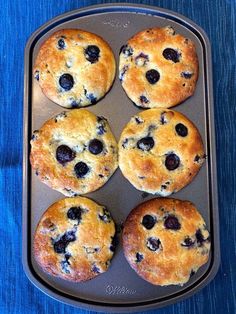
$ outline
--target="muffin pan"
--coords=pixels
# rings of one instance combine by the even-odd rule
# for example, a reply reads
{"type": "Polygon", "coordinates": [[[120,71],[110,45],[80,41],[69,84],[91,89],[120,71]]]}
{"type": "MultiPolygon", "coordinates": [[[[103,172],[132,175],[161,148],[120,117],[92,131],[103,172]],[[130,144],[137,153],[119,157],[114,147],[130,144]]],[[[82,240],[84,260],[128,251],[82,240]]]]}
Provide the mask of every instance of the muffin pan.
{"type": "MultiPolygon", "coordinates": [[[[119,312],[128,312],[146,310],[171,304],[192,295],[211,281],[218,270],[220,259],[217,184],[212,83],[211,51],[209,41],[204,31],[191,21],[177,13],[155,7],[131,4],[105,4],[81,9],[64,14],[50,21],[37,30],[30,38],[27,44],[25,52],[24,129],[23,193],[23,265],[26,273],[31,282],[46,294],[62,302],[78,307],[100,311],[119,312]],[[183,287],[175,286],[161,287],[152,285],[138,277],[128,264],[123,254],[121,243],[117,248],[109,270],[91,281],[84,283],[72,283],[48,275],[42,271],[35,261],[32,252],[32,240],[35,229],[43,212],[54,202],[62,198],[62,194],[51,189],[39,181],[31,169],[29,161],[30,141],[33,130],[38,129],[48,118],[64,110],[63,108],[47,99],[34,79],[32,71],[35,58],[42,42],[51,34],[57,30],[64,28],[77,28],[93,32],[103,37],[110,45],[115,55],[118,69],[119,49],[133,35],[139,31],[151,27],[161,27],[170,25],[179,33],[193,40],[196,46],[199,62],[199,77],[194,95],[183,103],[171,109],[184,113],[198,127],[203,140],[207,157],[206,161],[198,174],[191,183],[172,197],[193,202],[199,210],[204,219],[211,234],[211,252],[209,260],[183,287]]],[[[129,213],[138,204],[155,196],[136,190],[122,175],[119,168],[112,177],[101,189],[86,196],[101,204],[106,205],[117,223],[121,225],[129,213]]],[[[95,105],[87,108],[91,111],[107,118],[114,134],[118,140],[122,130],[132,116],[141,110],[132,104],[126,95],[119,81],[117,69],[115,82],[109,93],[95,105]]]]}

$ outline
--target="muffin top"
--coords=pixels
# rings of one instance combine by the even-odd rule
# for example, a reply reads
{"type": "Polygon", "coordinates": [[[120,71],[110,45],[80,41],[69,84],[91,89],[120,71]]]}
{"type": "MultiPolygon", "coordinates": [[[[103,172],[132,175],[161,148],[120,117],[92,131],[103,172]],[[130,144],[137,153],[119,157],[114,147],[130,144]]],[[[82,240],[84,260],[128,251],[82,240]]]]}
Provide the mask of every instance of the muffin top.
{"type": "Polygon", "coordinates": [[[36,57],[34,68],[34,77],[38,82],[44,94],[52,101],[66,108],[77,108],[86,106],[95,103],[107,93],[113,82],[115,75],[115,59],[112,51],[108,44],[98,35],[83,30],[75,29],[63,29],[54,33],[43,42],[36,57]]]}
{"type": "Polygon", "coordinates": [[[31,141],[31,148],[30,159],[32,167],[40,180],[52,188],[68,196],[87,193],[94,191],[104,185],[114,172],[118,166],[118,161],[117,144],[108,124],[107,120],[103,117],[98,117],[92,113],[85,109],[74,109],[74,110],[63,112],[45,122],[39,130],[34,131],[31,141]]]}
{"type": "Polygon", "coordinates": [[[138,106],[146,108],[154,108],[158,107],[169,108],[182,102],[194,93],[196,84],[198,77],[198,60],[195,47],[193,42],[181,35],[176,33],[173,28],[168,26],[163,28],[152,28],[144,30],[136,34],[122,47],[120,52],[119,75],[120,80],[125,91],[129,98],[138,106]]]}
{"type": "Polygon", "coordinates": [[[127,124],[122,132],[119,142],[119,166],[123,174],[135,188],[142,191],[163,196],[167,196],[174,192],[178,191],[189,183],[198,172],[205,159],[203,144],[200,134],[197,129],[191,121],[181,113],[166,109],[156,108],[144,111],[131,118],[130,122],[127,124]]]}
{"type": "Polygon", "coordinates": [[[115,226],[110,214],[106,208],[97,204],[92,200],[82,197],[75,197],[73,198],[64,198],[51,205],[43,214],[36,229],[34,237],[34,255],[37,262],[43,270],[51,275],[75,282],[85,281],[93,278],[106,271],[109,265],[115,249],[114,244],[115,226]]]}
{"type": "Polygon", "coordinates": [[[208,261],[210,246],[210,238],[204,221],[200,214],[191,202],[173,199],[163,198],[155,198],[139,205],[131,211],[124,224],[123,235],[123,246],[125,255],[131,267],[144,279],[152,284],[164,286],[169,285],[182,285],[187,282],[192,275],[204,264],[208,261]]]}

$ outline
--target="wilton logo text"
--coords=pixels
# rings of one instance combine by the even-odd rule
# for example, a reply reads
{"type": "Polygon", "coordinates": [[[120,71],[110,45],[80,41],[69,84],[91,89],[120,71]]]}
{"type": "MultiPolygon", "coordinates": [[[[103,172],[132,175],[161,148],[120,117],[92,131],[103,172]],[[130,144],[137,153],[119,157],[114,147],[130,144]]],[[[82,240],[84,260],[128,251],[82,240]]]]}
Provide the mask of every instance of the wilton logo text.
{"type": "Polygon", "coordinates": [[[114,295],[127,294],[132,295],[136,293],[136,290],[130,289],[127,288],[123,286],[119,286],[107,285],[106,288],[106,293],[110,295],[114,295]]]}

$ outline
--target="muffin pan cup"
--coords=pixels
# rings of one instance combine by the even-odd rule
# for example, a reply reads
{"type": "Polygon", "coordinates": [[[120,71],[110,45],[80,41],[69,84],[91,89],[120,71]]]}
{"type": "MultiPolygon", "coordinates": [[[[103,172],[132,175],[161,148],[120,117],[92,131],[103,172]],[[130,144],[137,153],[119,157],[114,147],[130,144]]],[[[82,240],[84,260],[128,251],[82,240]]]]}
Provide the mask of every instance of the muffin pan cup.
{"type": "MultiPolygon", "coordinates": [[[[23,264],[26,274],[32,283],[42,291],[56,300],[81,308],[106,312],[130,312],[141,311],[165,306],[186,298],[200,290],[213,279],[218,269],[220,260],[218,206],[216,161],[215,144],[211,52],[210,43],[204,31],[190,20],[174,12],[156,7],[132,4],[106,4],[84,8],[66,13],[48,22],[34,32],[28,41],[25,51],[24,100],[24,143],[23,178],[23,264]],[[41,183],[31,169],[29,160],[30,146],[30,140],[33,130],[38,129],[47,119],[61,112],[65,109],[47,99],[34,79],[32,71],[35,58],[42,42],[51,34],[57,30],[65,28],[72,28],[83,29],[100,35],[109,43],[115,55],[118,69],[119,51],[129,38],[139,31],[151,27],[162,27],[171,25],[177,32],[194,41],[199,59],[199,77],[194,95],[183,103],[170,109],[178,111],[186,115],[198,128],[202,137],[207,157],[206,161],[198,174],[190,184],[171,197],[193,202],[203,217],[211,234],[211,252],[209,260],[184,286],[172,286],[162,287],[152,285],[138,277],[126,261],[120,243],[117,248],[110,267],[107,272],[90,281],[83,283],[72,283],[51,276],[43,272],[34,260],[32,242],[34,232],[42,214],[53,203],[65,196],[41,183]]],[[[100,189],[85,196],[107,207],[118,225],[122,224],[131,210],[138,204],[155,196],[136,190],[122,175],[119,168],[109,181],[100,189]]],[[[118,141],[122,130],[133,115],[142,110],[132,104],[126,95],[119,81],[117,69],[115,82],[109,93],[95,105],[86,108],[91,111],[107,118],[112,130],[118,141]]]]}

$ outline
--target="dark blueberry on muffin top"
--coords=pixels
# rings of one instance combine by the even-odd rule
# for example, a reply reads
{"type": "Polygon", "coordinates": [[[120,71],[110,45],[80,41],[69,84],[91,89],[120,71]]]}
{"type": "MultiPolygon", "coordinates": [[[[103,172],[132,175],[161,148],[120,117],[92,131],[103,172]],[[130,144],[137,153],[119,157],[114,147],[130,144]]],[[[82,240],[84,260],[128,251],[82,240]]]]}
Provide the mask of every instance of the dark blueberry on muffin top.
{"type": "Polygon", "coordinates": [[[65,46],[65,42],[63,38],[62,38],[58,40],[58,48],[59,50],[63,50],[64,49],[66,45],[65,46]]]}
{"type": "Polygon", "coordinates": [[[68,91],[72,89],[74,85],[74,80],[72,76],[73,75],[71,75],[67,73],[62,75],[61,75],[59,79],[59,83],[62,88],[66,91],[68,91]]]}
{"type": "Polygon", "coordinates": [[[150,237],[147,239],[147,243],[146,244],[148,249],[152,251],[157,251],[160,247],[161,243],[159,239],[154,237],[150,237]]]}
{"type": "Polygon", "coordinates": [[[72,220],[78,220],[78,222],[81,220],[82,210],[80,207],[71,207],[67,212],[67,217],[72,220]]]}
{"type": "Polygon", "coordinates": [[[152,149],[153,148],[155,143],[154,142],[153,138],[151,137],[147,137],[140,139],[137,143],[137,147],[142,150],[144,151],[148,151],[152,149]]]}
{"type": "Polygon", "coordinates": [[[85,50],[85,55],[87,60],[91,63],[95,63],[97,62],[99,58],[100,50],[96,45],[89,45],[85,50]]]}
{"type": "Polygon", "coordinates": [[[75,158],[76,154],[71,148],[66,145],[61,145],[57,147],[56,154],[56,158],[59,163],[64,164],[71,161],[75,158]]]}
{"type": "Polygon", "coordinates": [[[175,129],[177,133],[179,136],[184,137],[188,135],[188,130],[186,126],[181,123],[178,123],[175,127],[175,129]]]}
{"type": "Polygon", "coordinates": [[[153,84],[157,83],[160,78],[160,75],[158,71],[154,69],[150,69],[152,70],[148,70],[146,73],[146,78],[149,83],[153,85],[153,84]]]}
{"type": "Polygon", "coordinates": [[[89,172],[89,168],[86,163],[85,163],[81,161],[82,162],[78,162],[75,166],[74,168],[77,178],[82,178],[89,172]]]}
{"type": "Polygon", "coordinates": [[[139,253],[136,253],[136,258],[135,262],[138,263],[142,261],[143,259],[143,255],[139,253]]]}
{"type": "Polygon", "coordinates": [[[192,247],[194,245],[194,241],[189,237],[186,237],[183,242],[184,243],[181,243],[182,246],[187,247],[192,247]]]}
{"type": "Polygon", "coordinates": [[[149,230],[152,229],[156,222],[156,220],[153,216],[149,215],[145,215],[142,220],[142,224],[145,228],[149,230]]]}
{"type": "Polygon", "coordinates": [[[165,219],[164,224],[164,225],[166,229],[175,230],[179,230],[181,227],[180,222],[179,224],[178,218],[173,215],[170,215],[165,219]]]}
{"type": "Polygon", "coordinates": [[[165,160],[165,164],[166,168],[170,171],[172,171],[178,168],[180,163],[180,159],[179,158],[176,154],[172,153],[168,155],[167,155],[165,160]]]}
{"type": "Polygon", "coordinates": [[[90,141],[89,144],[89,148],[88,146],[90,153],[91,153],[95,155],[96,155],[100,154],[103,150],[103,144],[100,140],[96,139],[94,139],[90,141]]]}
{"type": "Polygon", "coordinates": [[[173,61],[175,63],[179,62],[179,60],[180,54],[175,50],[171,48],[167,48],[163,51],[163,55],[165,59],[173,61]]]}

